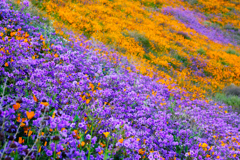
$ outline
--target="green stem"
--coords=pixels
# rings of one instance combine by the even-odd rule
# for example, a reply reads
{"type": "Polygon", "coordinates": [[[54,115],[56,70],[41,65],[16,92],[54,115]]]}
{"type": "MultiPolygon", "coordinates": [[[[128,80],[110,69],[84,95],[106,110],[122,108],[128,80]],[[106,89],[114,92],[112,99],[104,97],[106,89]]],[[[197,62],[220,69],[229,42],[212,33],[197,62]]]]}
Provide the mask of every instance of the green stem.
{"type": "MultiPolygon", "coordinates": [[[[38,159],[38,153],[41,153],[39,152],[38,152],[41,146],[41,144],[37,151],[36,158],[36,160],[38,159]]],[[[38,144],[37,145],[38,147],[38,144]]]]}
{"type": "Polygon", "coordinates": [[[27,136],[27,146],[29,146],[29,135],[28,137],[29,132],[28,130],[27,134],[28,138],[27,136]]]}
{"type": "Polygon", "coordinates": [[[91,136],[89,145],[88,150],[88,159],[86,160],[90,160],[90,156],[91,152],[90,154],[91,146],[92,135],[93,129],[93,123],[91,123],[91,136]]]}
{"type": "Polygon", "coordinates": [[[107,140],[107,144],[104,155],[104,160],[106,160],[108,151],[108,147],[109,139],[107,140]]]}
{"type": "Polygon", "coordinates": [[[55,142],[55,146],[54,155],[54,159],[56,159],[56,150],[57,142],[55,142]]]}
{"type": "Polygon", "coordinates": [[[14,160],[18,160],[18,153],[16,148],[15,157],[14,155],[14,160]]]}

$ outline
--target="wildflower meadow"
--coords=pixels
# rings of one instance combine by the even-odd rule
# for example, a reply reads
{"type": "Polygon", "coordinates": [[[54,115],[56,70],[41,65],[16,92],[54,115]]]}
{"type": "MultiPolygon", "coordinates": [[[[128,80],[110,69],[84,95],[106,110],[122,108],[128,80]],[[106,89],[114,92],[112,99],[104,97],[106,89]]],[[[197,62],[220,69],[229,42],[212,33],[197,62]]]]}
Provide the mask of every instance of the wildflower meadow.
{"type": "Polygon", "coordinates": [[[181,0],[88,0],[0,0],[0,160],[53,160],[57,159],[68,160],[203,160],[223,160],[240,159],[240,86],[240,20],[240,3],[236,0],[181,0]]]}

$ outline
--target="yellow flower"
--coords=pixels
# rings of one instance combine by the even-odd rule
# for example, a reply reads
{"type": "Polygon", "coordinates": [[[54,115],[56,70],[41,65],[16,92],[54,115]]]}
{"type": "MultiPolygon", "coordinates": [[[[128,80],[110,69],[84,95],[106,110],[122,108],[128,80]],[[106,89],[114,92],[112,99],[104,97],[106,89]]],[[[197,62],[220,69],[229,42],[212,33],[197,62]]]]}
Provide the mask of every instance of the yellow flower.
{"type": "Polygon", "coordinates": [[[209,144],[203,143],[202,146],[202,148],[206,148],[208,145],[209,144]]]}
{"type": "Polygon", "coordinates": [[[30,130],[28,133],[28,137],[32,135],[33,131],[30,130]]]}
{"type": "Polygon", "coordinates": [[[86,99],[86,104],[89,104],[90,100],[91,99],[86,99]]]}
{"type": "Polygon", "coordinates": [[[52,116],[52,118],[55,118],[55,111],[52,116]]]}
{"type": "Polygon", "coordinates": [[[109,133],[110,132],[105,132],[103,133],[106,138],[108,137],[109,133]]]}

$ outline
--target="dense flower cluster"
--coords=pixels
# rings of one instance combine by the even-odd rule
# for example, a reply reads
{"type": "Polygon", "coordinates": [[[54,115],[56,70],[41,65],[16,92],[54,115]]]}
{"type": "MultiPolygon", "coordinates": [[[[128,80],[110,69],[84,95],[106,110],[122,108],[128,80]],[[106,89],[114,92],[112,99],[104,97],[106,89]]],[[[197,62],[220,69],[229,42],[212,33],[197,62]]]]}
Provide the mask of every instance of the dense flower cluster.
{"type": "MultiPolygon", "coordinates": [[[[168,89],[166,85],[157,83],[163,79],[151,78],[138,73],[136,67],[130,64],[128,60],[107,49],[102,43],[91,47],[95,44],[81,35],[75,37],[71,32],[69,40],[59,37],[40,23],[37,17],[33,17],[20,11],[14,11],[6,1],[0,1],[0,77],[1,86],[0,109],[0,153],[1,159],[57,159],[78,158],[91,160],[96,159],[108,159],[112,158],[129,160],[134,159],[184,159],[188,158],[207,159],[232,159],[240,156],[239,117],[228,107],[211,101],[195,100],[191,101],[188,97],[182,99],[180,93],[168,89]]],[[[28,6],[27,1],[21,5],[28,6]]],[[[201,63],[193,58],[196,63],[201,63]]]]}
{"type": "Polygon", "coordinates": [[[210,2],[206,0],[186,0],[182,1],[176,0],[143,0],[139,1],[121,0],[115,0],[111,1],[103,0],[97,1],[87,0],[81,1],[77,0],[71,1],[57,0],[36,0],[31,1],[34,5],[38,6],[40,10],[47,13],[45,16],[55,20],[54,27],[57,28],[63,24],[70,29],[74,30],[79,33],[83,33],[89,37],[93,37],[98,40],[117,50],[120,54],[125,56],[136,64],[136,68],[140,73],[151,77],[155,76],[168,78],[168,81],[160,81],[168,85],[178,83],[178,88],[175,84],[175,89],[180,88],[193,92],[192,98],[200,97],[204,99],[206,94],[218,92],[230,83],[240,84],[240,60],[240,47],[239,49],[240,37],[239,18],[240,12],[239,3],[232,1],[226,1],[222,0],[218,1],[210,2]],[[198,65],[199,60],[203,65],[198,65]],[[196,66],[193,70],[191,65],[196,66]],[[170,11],[172,16],[169,15],[170,11]]]}
{"type": "Polygon", "coordinates": [[[194,11],[187,10],[184,8],[179,8],[165,7],[167,8],[163,8],[163,13],[168,14],[174,15],[176,18],[186,25],[186,26],[195,30],[199,33],[206,36],[210,39],[216,42],[225,43],[230,43],[234,45],[237,45],[237,41],[229,36],[230,35],[226,35],[219,29],[217,29],[213,27],[207,27],[200,23],[201,21],[203,22],[208,20],[208,18],[202,14],[193,12],[194,11]]]}

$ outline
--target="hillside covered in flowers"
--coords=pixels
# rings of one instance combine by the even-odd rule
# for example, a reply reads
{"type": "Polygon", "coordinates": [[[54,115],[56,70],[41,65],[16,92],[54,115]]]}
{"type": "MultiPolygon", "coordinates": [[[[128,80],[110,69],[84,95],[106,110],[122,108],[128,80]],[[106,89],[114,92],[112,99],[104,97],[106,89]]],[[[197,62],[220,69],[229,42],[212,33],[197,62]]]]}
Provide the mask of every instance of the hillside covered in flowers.
{"type": "Polygon", "coordinates": [[[48,0],[16,1],[0,0],[0,159],[9,160],[45,159],[118,160],[155,160],[163,159],[168,160],[221,159],[240,159],[240,129],[239,108],[227,104],[212,98],[215,94],[231,83],[240,84],[240,3],[236,1],[192,0],[177,1],[159,0],[153,1],[149,0],[143,1],[118,0],[80,1],[48,0]]]}

